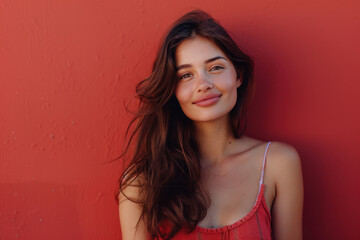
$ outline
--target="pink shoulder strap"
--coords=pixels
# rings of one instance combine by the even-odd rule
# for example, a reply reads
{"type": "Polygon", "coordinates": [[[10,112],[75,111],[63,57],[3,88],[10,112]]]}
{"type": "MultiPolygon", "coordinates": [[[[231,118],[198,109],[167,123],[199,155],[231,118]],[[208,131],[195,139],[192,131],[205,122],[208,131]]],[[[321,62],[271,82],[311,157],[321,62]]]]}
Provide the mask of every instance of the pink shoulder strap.
{"type": "Polygon", "coordinates": [[[266,158],[269,146],[271,142],[272,141],[269,141],[266,148],[264,155],[262,169],[260,183],[261,185],[263,182],[264,172],[266,160],[266,158]]]}
{"type": "Polygon", "coordinates": [[[263,185],[264,174],[266,159],[267,154],[269,146],[271,142],[270,140],[267,144],[264,155],[262,167],[261,176],[259,184],[258,194],[258,196],[261,188],[262,183],[263,185]]]}

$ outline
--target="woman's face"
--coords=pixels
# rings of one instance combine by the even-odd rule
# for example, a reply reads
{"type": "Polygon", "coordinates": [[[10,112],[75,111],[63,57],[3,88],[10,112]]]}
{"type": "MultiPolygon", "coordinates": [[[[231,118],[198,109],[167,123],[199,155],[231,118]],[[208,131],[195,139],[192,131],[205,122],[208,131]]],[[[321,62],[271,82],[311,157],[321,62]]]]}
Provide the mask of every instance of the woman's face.
{"type": "Polygon", "coordinates": [[[235,105],[237,98],[237,89],[241,84],[241,79],[237,78],[236,71],[232,63],[220,49],[211,41],[205,38],[195,36],[194,38],[183,41],[176,49],[176,62],[178,82],[175,91],[176,97],[185,115],[193,121],[212,121],[225,116],[230,112],[235,105]]]}

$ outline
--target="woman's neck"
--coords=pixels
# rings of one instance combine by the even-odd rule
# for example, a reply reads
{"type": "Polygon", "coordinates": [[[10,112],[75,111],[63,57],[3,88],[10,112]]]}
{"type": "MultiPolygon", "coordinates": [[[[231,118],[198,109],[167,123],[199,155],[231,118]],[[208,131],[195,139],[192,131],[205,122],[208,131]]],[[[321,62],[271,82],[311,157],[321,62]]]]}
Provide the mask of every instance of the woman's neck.
{"type": "Polygon", "coordinates": [[[200,152],[201,159],[205,165],[221,163],[221,162],[229,153],[231,149],[231,144],[234,139],[229,120],[228,116],[222,118],[215,121],[205,122],[195,122],[194,124],[196,132],[196,136],[200,152]]]}

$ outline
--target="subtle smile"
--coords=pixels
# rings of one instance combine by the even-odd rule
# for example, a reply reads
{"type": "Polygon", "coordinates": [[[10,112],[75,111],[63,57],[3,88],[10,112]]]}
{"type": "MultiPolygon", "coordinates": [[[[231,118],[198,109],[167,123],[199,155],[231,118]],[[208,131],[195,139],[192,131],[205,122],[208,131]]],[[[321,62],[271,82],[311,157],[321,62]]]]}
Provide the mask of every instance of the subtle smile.
{"type": "Polygon", "coordinates": [[[210,106],[214,104],[220,99],[221,95],[222,94],[210,94],[204,97],[200,98],[193,102],[193,104],[195,104],[199,106],[204,107],[210,106]]]}

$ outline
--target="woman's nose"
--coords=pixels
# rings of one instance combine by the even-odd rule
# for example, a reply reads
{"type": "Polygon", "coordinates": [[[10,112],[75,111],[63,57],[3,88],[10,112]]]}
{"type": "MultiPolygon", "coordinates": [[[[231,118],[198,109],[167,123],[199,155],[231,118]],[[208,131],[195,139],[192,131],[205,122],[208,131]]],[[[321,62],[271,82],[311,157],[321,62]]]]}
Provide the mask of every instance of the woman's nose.
{"type": "Polygon", "coordinates": [[[197,80],[197,90],[198,92],[205,91],[212,89],[214,87],[213,82],[210,78],[206,73],[202,73],[198,75],[197,80]]]}

